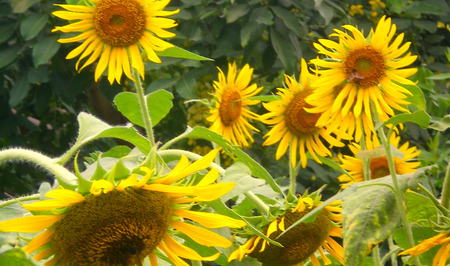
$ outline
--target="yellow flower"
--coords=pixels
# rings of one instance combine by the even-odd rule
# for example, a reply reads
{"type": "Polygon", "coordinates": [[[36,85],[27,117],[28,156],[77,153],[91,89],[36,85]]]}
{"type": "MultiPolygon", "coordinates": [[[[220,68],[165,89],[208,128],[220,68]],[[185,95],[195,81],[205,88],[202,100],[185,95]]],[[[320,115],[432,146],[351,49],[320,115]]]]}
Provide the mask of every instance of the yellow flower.
{"type": "Polygon", "coordinates": [[[81,32],[74,37],[57,40],[62,43],[69,43],[83,41],[80,45],[69,53],[66,58],[71,59],[80,55],[75,68],[80,71],[85,67],[93,63],[99,58],[95,73],[96,82],[108,67],[108,79],[112,85],[115,79],[119,84],[123,72],[129,78],[133,80],[129,65],[134,68],[144,77],[144,68],[140,48],[145,51],[149,60],[157,63],[161,62],[155,51],[162,51],[174,45],[159,39],[176,36],[165,29],[177,26],[174,20],[162,17],[176,14],[180,10],[170,11],[162,11],[169,4],[170,0],[86,0],[88,5],[58,5],[66,11],[56,11],[51,14],[72,22],[65,26],[55,27],[54,31],[60,31],[66,33],[81,32]],[[79,62],[89,56],[80,69],[79,62]]]}
{"type": "Polygon", "coordinates": [[[297,265],[309,258],[313,266],[321,266],[315,254],[317,250],[325,265],[332,263],[324,253],[323,248],[331,255],[343,264],[343,249],[341,245],[335,241],[332,237],[341,237],[342,229],[339,224],[342,220],[340,202],[337,201],[327,206],[319,213],[314,222],[308,223],[301,223],[288,231],[282,236],[278,236],[293,224],[322,203],[319,197],[315,199],[308,196],[304,197],[300,196],[296,207],[292,210],[288,210],[281,216],[271,222],[265,230],[265,235],[271,239],[275,240],[280,243],[283,247],[272,245],[267,241],[258,236],[254,236],[249,239],[229,256],[229,261],[237,259],[240,261],[247,255],[256,259],[266,265],[297,265]]]}
{"type": "Polygon", "coordinates": [[[450,232],[444,232],[423,241],[419,244],[411,248],[399,253],[399,255],[406,255],[417,256],[421,254],[438,245],[442,245],[437,252],[433,259],[432,266],[447,266],[446,262],[450,259],[450,232]]]}
{"type": "Polygon", "coordinates": [[[209,129],[221,135],[226,139],[239,146],[248,147],[253,140],[251,130],[259,131],[247,121],[249,119],[257,119],[260,117],[253,112],[245,108],[246,106],[255,105],[260,102],[256,100],[247,99],[259,93],[264,87],[259,87],[255,84],[249,85],[252,77],[253,69],[247,64],[237,73],[236,63],[228,64],[227,77],[219,67],[218,81],[214,81],[215,95],[215,107],[210,110],[210,116],[206,119],[212,123],[209,129]]]}
{"type": "Polygon", "coordinates": [[[350,8],[350,16],[355,16],[357,14],[363,15],[364,14],[363,9],[362,11],[363,6],[359,4],[360,5],[351,5],[350,8]]]}
{"type": "Polygon", "coordinates": [[[214,150],[193,164],[183,155],[177,165],[167,174],[154,176],[154,171],[142,166],[141,170],[146,174],[140,179],[134,174],[115,185],[105,180],[98,180],[93,182],[90,192],[86,195],[67,189],[58,189],[48,192],[45,196],[52,199],[21,205],[29,211],[43,211],[47,214],[37,212],[33,215],[0,222],[0,232],[38,232],[45,230],[25,246],[24,250],[29,253],[38,252],[34,257],[38,261],[49,257],[48,265],[141,265],[145,257],[149,257],[151,265],[158,265],[154,251],[157,249],[165,254],[176,265],[190,265],[182,259],[214,261],[220,253],[205,257],[200,256],[196,251],[177,242],[172,235],[183,233],[202,246],[229,247],[232,243],[225,238],[204,228],[230,227],[235,228],[244,226],[245,222],[233,219],[223,215],[189,210],[196,202],[213,201],[233,189],[234,183],[214,183],[219,175],[217,170],[212,169],[195,185],[181,186],[180,181],[192,174],[209,167],[218,152],[214,150]],[[64,213],[59,215],[49,215],[53,210],[63,208],[64,213]],[[197,222],[200,226],[188,222],[188,220],[197,222]]]}
{"type": "Polygon", "coordinates": [[[379,7],[382,8],[386,8],[386,4],[379,0],[370,0],[369,3],[374,11],[376,9],[379,7]]]}
{"type": "MultiPolygon", "coordinates": [[[[352,156],[345,155],[340,158],[341,162],[341,167],[349,172],[351,178],[344,174],[338,177],[340,182],[344,183],[343,188],[355,182],[359,182],[364,181],[364,175],[362,158],[358,158],[357,156],[361,151],[360,145],[354,143],[348,146],[354,155],[352,156]]],[[[399,147],[400,138],[393,133],[390,140],[390,143],[403,153],[403,158],[394,157],[394,161],[396,173],[401,175],[414,172],[416,168],[420,166],[420,162],[417,161],[417,157],[420,153],[420,150],[416,150],[416,146],[409,147],[408,141],[399,147]]],[[[369,166],[370,170],[370,178],[375,179],[390,175],[387,159],[385,155],[379,157],[371,158],[369,166]]],[[[382,148],[376,136],[366,149],[368,150],[373,150],[377,148],[382,148]]]]}
{"type": "MultiPolygon", "coordinates": [[[[334,122],[345,128],[350,128],[347,117],[363,120],[355,123],[364,126],[364,130],[369,136],[374,128],[372,116],[372,109],[379,114],[381,120],[384,121],[394,114],[394,109],[404,112],[409,111],[404,107],[410,103],[405,99],[412,93],[402,86],[415,84],[406,78],[417,72],[417,68],[404,68],[414,62],[417,57],[408,53],[404,55],[409,50],[410,42],[401,45],[405,34],[400,34],[393,40],[396,30],[395,24],[391,24],[391,19],[383,16],[380,20],[375,30],[371,30],[369,37],[365,38],[358,29],[350,25],[344,25],[343,28],[351,32],[352,36],[345,32],[337,29],[330,36],[339,37],[338,43],[324,38],[314,44],[319,53],[329,57],[325,59],[312,59],[311,62],[319,68],[316,72],[321,76],[312,85],[318,88],[306,101],[315,107],[307,110],[316,113],[322,113],[317,125],[322,125],[334,122]],[[335,121],[336,117],[343,120],[335,121]]],[[[359,141],[359,138],[355,137],[355,141],[359,141]]]]}
{"type": "Polygon", "coordinates": [[[298,151],[302,167],[306,167],[307,163],[307,159],[305,150],[309,151],[313,158],[320,163],[316,154],[324,157],[332,154],[325,146],[320,138],[321,137],[333,146],[343,146],[343,144],[331,135],[332,131],[325,126],[315,126],[320,114],[312,113],[307,112],[304,108],[311,108],[312,106],[305,102],[305,98],[312,94],[314,90],[310,85],[310,81],[313,77],[308,71],[306,63],[302,58],[301,63],[300,83],[290,76],[285,75],[285,81],[288,88],[279,88],[277,93],[282,99],[262,104],[269,112],[261,116],[261,121],[266,124],[275,126],[263,137],[268,137],[262,145],[270,145],[279,142],[279,144],[275,155],[277,160],[283,156],[290,146],[291,167],[295,167],[297,163],[297,151],[298,151]]]}

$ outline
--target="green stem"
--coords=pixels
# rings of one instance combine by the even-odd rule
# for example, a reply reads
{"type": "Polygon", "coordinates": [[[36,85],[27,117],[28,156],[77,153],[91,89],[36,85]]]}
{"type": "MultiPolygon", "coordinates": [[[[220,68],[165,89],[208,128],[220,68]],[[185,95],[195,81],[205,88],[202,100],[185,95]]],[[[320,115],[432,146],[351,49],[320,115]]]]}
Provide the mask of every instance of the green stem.
{"type": "Polygon", "coordinates": [[[268,217],[270,216],[270,210],[269,206],[265,203],[251,191],[248,191],[244,193],[245,196],[254,203],[256,207],[261,213],[262,214],[268,217]]]}
{"type": "Polygon", "coordinates": [[[149,114],[148,107],[144,90],[140,76],[136,69],[132,68],[132,75],[135,81],[135,86],[142,117],[145,131],[146,131],[147,137],[150,143],[150,151],[148,155],[142,164],[142,165],[146,165],[150,162],[155,162],[155,151],[154,149],[155,145],[155,141],[152,122],[149,114]]]}
{"type": "MultiPolygon", "coordinates": [[[[362,157],[363,168],[363,172],[364,180],[369,180],[371,179],[370,174],[370,158],[364,157],[363,159],[362,157]]],[[[366,139],[364,138],[366,138],[364,129],[363,128],[362,133],[361,139],[360,141],[361,151],[363,151],[367,150],[366,139]]]]}
{"type": "Polygon", "coordinates": [[[372,250],[373,262],[374,260],[374,266],[381,266],[382,264],[381,265],[380,255],[379,246],[377,245],[375,245],[372,250]]]}
{"type": "Polygon", "coordinates": [[[191,262],[192,266],[202,266],[202,262],[201,261],[191,260],[191,262]]]}
{"type": "Polygon", "coordinates": [[[395,246],[392,235],[388,238],[389,249],[392,251],[392,254],[390,256],[391,260],[391,264],[392,266],[396,266],[398,265],[397,260],[397,256],[396,252],[393,252],[394,251],[397,249],[398,251],[398,247],[395,246]]]}
{"type": "Polygon", "coordinates": [[[13,198],[13,199],[1,202],[0,203],[0,209],[7,206],[20,202],[28,201],[33,200],[39,200],[40,198],[40,194],[32,194],[34,195],[25,196],[17,198],[13,198]]]}
{"type": "Polygon", "coordinates": [[[58,181],[60,185],[66,188],[75,188],[77,185],[77,177],[65,168],[57,163],[57,161],[38,152],[31,150],[24,149],[18,148],[11,148],[13,149],[0,150],[0,164],[7,161],[24,161],[34,163],[34,164],[47,170],[53,174],[58,181]]]}
{"type": "MultiPolygon", "coordinates": [[[[384,148],[386,153],[386,157],[388,164],[390,174],[392,178],[394,191],[395,195],[396,205],[398,209],[402,223],[406,233],[409,249],[415,245],[413,235],[410,224],[408,222],[404,196],[403,192],[400,188],[395,167],[394,159],[392,153],[389,141],[385,134],[383,126],[377,129],[380,141],[384,148]]],[[[373,115],[376,125],[380,122],[378,114],[375,109],[372,111],[373,115]]],[[[419,258],[413,255],[413,261],[415,265],[421,265],[419,258]]]]}
{"type": "Polygon", "coordinates": [[[291,160],[291,154],[290,149],[292,148],[290,145],[289,150],[289,158],[288,162],[289,166],[289,188],[287,197],[287,201],[290,202],[294,201],[297,197],[296,196],[296,177],[297,173],[296,168],[292,167],[291,160]]]}
{"type": "Polygon", "coordinates": [[[441,197],[442,206],[447,209],[449,209],[450,207],[450,162],[449,162],[447,167],[446,174],[444,179],[442,192],[441,197]]]}

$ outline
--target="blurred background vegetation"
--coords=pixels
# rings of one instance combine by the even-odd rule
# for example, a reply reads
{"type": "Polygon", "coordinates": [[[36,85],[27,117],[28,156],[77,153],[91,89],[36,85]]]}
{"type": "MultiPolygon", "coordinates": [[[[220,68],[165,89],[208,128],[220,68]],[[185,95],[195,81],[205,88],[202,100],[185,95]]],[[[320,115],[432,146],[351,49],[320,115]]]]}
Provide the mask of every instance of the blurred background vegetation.
{"type": "MultiPolygon", "coordinates": [[[[168,10],[180,8],[179,14],[172,16],[179,24],[175,30],[176,36],[169,41],[185,49],[210,58],[215,61],[193,61],[163,57],[163,64],[147,62],[145,83],[147,92],[164,89],[174,93],[174,107],[167,118],[155,127],[157,141],[164,142],[183,132],[187,126],[207,125],[205,119],[207,107],[194,99],[211,99],[212,83],[217,77],[217,66],[226,71],[228,62],[237,61],[238,67],[248,63],[255,69],[253,81],[264,88],[262,94],[269,94],[283,85],[283,74],[294,75],[298,78],[300,58],[311,59],[318,56],[312,44],[320,38],[326,38],[334,29],[346,24],[353,24],[367,34],[383,15],[389,16],[397,26],[397,33],[405,32],[405,40],[412,43],[410,51],[420,56],[414,65],[420,69],[411,79],[416,80],[424,95],[422,104],[411,106],[412,110],[425,109],[435,122],[449,113],[450,100],[448,94],[450,81],[437,74],[450,73],[450,9],[446,0],[390,0],[386,1],[284,0],[173,0],[169,5],[168,10]]],[[[50,32],[54,27],[66,23],[50,14],[58,8],[53,5],[64,1],[42,0],[0,0],[0,148],[13,147],[23,147],[38,150],[50,156],[57,156],[63,153],[73,142],[77,132],[76,116],[81,110],[92,113],[110,124],[123,124],[127,122],[116,110],[111,102],[118,92],[134,89],[124,79],[121,83],[111,86],[104,77],[96,84],[93,73],[94,66],[90,66],[79,73],[74,70],[76,59],[66,60],[65,56],[77,45],[61,45],[56,41],[61,35],[50,32]]],[[[447,131],[426,130],[412,124],[407,124],[402,132],[402,142],[408,141],[423,151],[419,157],[423,166],[438,164],[430,180],[430,186],[439,189],[441,185],[440,181],[450,152],[447,131]]],[[[35,192],[41,182],[53,180],[47,173],[26,165],[14,164],[0,165],[0,198],[7,198],[35,192]]],[[[262,147],[262,136],[269,130],[262,124],[256,124],[261,133],[255,136],[255,142],[247,152],[269,170],[274,177],[281,178],[288,175],[286,157],[275,165],[273,155],[277,145],[262,147]]],[[[306,169],[300,171],[298,178],[299,190],[310,188],[314,189],[326,184],[338,190],[337,172],[310,160],[306,169]]],[[[103,140],[94,143],[82,152],[83,156],[96,149],[107,150],[117,143],[111,140],[103,140]]],[[[188,141],[182,147],[203,154],[208,148],[207,143],[188,141]]],[[[260,105],[255,111],[261,114],[266,111],[260,105]]],[[[335,154],[349,151],[335,149],[335,154]]],[[[78,0],[67,0],[72,4],[78,0]]]]}

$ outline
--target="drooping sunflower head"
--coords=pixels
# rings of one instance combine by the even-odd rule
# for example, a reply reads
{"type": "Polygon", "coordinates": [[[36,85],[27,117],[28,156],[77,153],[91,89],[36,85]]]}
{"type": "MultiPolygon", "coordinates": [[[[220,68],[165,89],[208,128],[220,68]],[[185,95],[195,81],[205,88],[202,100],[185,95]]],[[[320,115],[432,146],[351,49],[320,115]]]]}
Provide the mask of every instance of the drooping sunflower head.
{"type": "Polygon", "coordinates": [[[249,98],[259,93],[264,87],[259,87],[255,84],[249,85],[253,74],[253,69],[247,64],[237,73],[236,63],[234,62],[228,65],[228,72],[226,76],[219,67],[218,81],[214,81],[215,95],[215,105],[210,111],[210,116],[206,119],[212,123],[210,129],[219,134],[236,145],[243,147],[248,147],[253,140],[252,131],[258,131],[254,126],[249,123],[249,120],[254,120],[259,118],[259,116],[245,107],[260,103],[256,100],[250,100],[249,98]]]}
{"type": "Polygon", "coordinates": [[[144,78],[144,66],[140,50],[144,50],[149,60],[158,63],[162,62],[154,51],[162,51],[174,45],[159,39],[176,36],[164,29],[176,27],[176,21],[164,17],[178,13],[180,10],[170,11],[162,10],[169,4],[170,0],[87,0],[88,5],[58,5],[66,10],[51,13],[57,17],[74,22],[64,26],[58,26],[52,31],[60,31],[66,33],[79,32],[78,36],[57,40],[62,43],[82,42],[79,46],[70,52],[66,58],[71,59],[80,56],[76,64],[76,69],[80,70],[99,59],[95,72],[95,80],[97,81],[104,71],[108,68],[108,79],[112,85],[115,79],[119,84],[123,72],[129,78],[133,80],[130,67],[135,68],[144,78]],[[80,69],[79,64],[84,59],[84,63],[80,69]]]}
{"type": "Polygon", "coordinates": [[[313,107],[305,99],[314,92],[314,88],[310,86],[310,81],[315,77],[309,73],[305,60],[302,58],[301,63],[300,84],[292,77],[285,75],[285,80],[287,88],[278,88],[277,94],[281,99],[262,104],[269,112],[261,116],[261,121],[266,124],[275,126],[265,135],[266,139],[263,145],[270,145],[280,142],[276,152],[276,158],[277,160],[285,154],[288,148],[290,148],[290,158],[291,166],[295,167],[297,163],[297,152],[299,153],[302,167],[306,167],[307,162],[306,153],[308,150],[315,160],[320,163],[316,154],[324,157],[332,154],[328,148],[324,145],[319,137],[320,136],[333,146],[344,146],[341,142],[337,140],[325,126],[316,126],[317,122],[320,116],[318,113],[311,113],[307,110],[313,107]]]}
{"type": "Polygon", "coordinates": [[[180,185],[186,177],[208,167],[217,153],[216,149],[201,159],[191,164],[186,157],[182,157],[173,170],[164,175],[144,167],[140,169],[145,175],[140,179],[134,174],[116,184],[103,179],[94,181],[89,192],[84,195],[68,189],[56,189],[47,193],[46,197],[51,199],[22,205],[26,210],[33,211],[34,215],[0,222],[0,231],[11,232],[38,232],[45,230],[23,248],[27,253],[39,252],[33,257],[37,260],[50,258],[47,264],[80,265],[140,265],[147,256],[153,265],[157,265],[155,251],[157,249],[164,253],[175,265],[188,265],[183,259],[212,261],[218,257],[219,253],[204,258],[194,250],[177,242],[172,235],[183,234],[201,245],[221,247],[229,247],[231,242],[219,235],[204,228],[241,227],[246,223],[223,215],[189,210],[196,202],[213,201],[233,188],[234,183],[214,183],[218,177],[218,170],[212,169],[195,185],[180,185]],[[60,213],[57,215],[39,214],[48,211],[60,213]],[[200,226],[187,222],[188,220],[197,222],[200,226]]]}
{"type": "MultiPolygon", "coordinates": [[[[405,54],[409,50],[410,43],[408,42],[402,45],[404,34],[400,34],[394,39],[396,25],[391,23],[391,19],[384,16],[380,20],[375,30],[371,30],[370,34],[366,37],[356,27],[349,25],[342,26],[346,31],[337,30],[329,36],[338,38],[338,43],[324,38],[313,45],[327,58],[322,59],[318,58],[310,61],[318,68],[317,72],[320,76],[313,85],[319,88],[306,100],[315,107],[310,112],[320,113],[330,110],[324,115],[328,118],[339,112],[343,122],[348,115],[358,119],[364,114],[362,125],[368,125],[369,130],[373,129],[372,110],[376,111],[383,121],[394,115],[394,109],[403,112],[409,111],[404,107],[410,103],[405,99],[412,93],[402,86],[415,84],[407,78],[416,72],[417,68],[405,68],[414,62],[418,56],[413,56],[409,53],[405,54]],[[341,88],[337,93],[336,88],[341,88]]],[[[347,123],[342,123],[347,127],[347,123]]]]}
{"type": "Polygon", "coordinates": [[[246,254],[247,255],[256,259],[266,265],[278,265],[283,266],[299,264],[309,258],[314,266],[320,265],[315,254],[317,251],[325,264],[329,264],[330,260],[324,254],[323,249],[327,250],[335,259],[343,262],[343,248],[331,237],[340,237],[342,232],[340,225],[341,217],[340,213],[341,211],[340,202],[334,202],[321,210],[315,220],[309,223],[301,223],[290,229],[286,230],[292,225],[321,204],[320,197],[311,197],[307,195],[303,197],[301,195],[295,208],[288,210],[281,216],[271,222],[263,232],[267,237],[280,243],[283,247],[275,246],[258,236],[254,236],[248,239],[246,243],[241,246],[230,255],[229,261],[236,259],[242,260],[246,254]]]}
{"type": "MultiPolygon", "coordinates": [[[[355,182],[360,182],[365,180],[364,178],[363,163],[362,158],[357,156],[361,153],[361,148],[359,144],[354,143],[348,146],[354,155],[345,155],[340,157],[341,162],[340,164],[343,169],[347,170],[351,177],[345,174],[338,177],[339,181],[343,183],[342,187],[346,187],[355,182]]],[[[400,146],[400,137],[395,134],[391,134],[390,143],[398,149],[402,153],[403,157],[394,157],[396,173],[401,175],[414,172],[416,168],[420,166],[420,162],[417,161],[417,157],[421,152],[414,146],[410,147],[408,142],[406,142],[400,146]]],[[[371,157],[369,165],[371,179],[375,179],[390,175],[388,163],[386,155],[375,157],[371,157]]],[[[373,140],[367,148],[369,151],[382,148],[376,135],[373,140]]]]}

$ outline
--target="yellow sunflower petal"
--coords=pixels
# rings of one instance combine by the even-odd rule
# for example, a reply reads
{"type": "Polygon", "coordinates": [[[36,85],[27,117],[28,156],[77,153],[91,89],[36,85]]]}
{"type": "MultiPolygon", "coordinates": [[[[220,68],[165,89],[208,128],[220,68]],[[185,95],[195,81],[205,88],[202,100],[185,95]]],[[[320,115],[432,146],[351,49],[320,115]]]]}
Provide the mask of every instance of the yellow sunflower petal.
{"type": "Polygon", "coordinates": [[[177,209],[173,211],[173,215],[177,216],[192,220],[207,228],[218,228],[222,227],[239,228],[244,226],[247,224],[243,221],[231,218],[227,216],[213,213],[207,213],[195,211],[190,211],[177,209]]]}
{"type": "Polygon", "coordinates": [[[220,253],[215,253],[217,254],[207,257],[203,257],[201,256],[196,252],[192,249],[179,243],[175,240],[168,234],[163,235],[163,240],[169,249],[175,254],[180,257],[189,259],[193,260],[206,261],[213,261],[217,259],[220,255],[220,253]]]}
{"type": "Polygon", "coordinates": [[[229,240],[218,234],[203,228],[197,226],[182,222],[178,221],[172,221],[170,225],[175,229],[180,231],[188,236],[193,240],[198,243],[202,245],[209,246],[214,246],[227,248],[231,246],[231,242],[229,240]]]}
{"type": "Polygon", "coordinates": [[[23,246],[23,250],[30,254],[39,248],[51,242],[51,237],[55,230],[54,228],[47,230],[44,232],[33,238],[34,239],[30,242],[24,248],[23,246]]]}
{"type": "Polygon", "coordinates": [[[63,219],[66,215],[37,215],[35,216],[29,216],[17,218],[0,222],[0,231],[7,232],[21,232],[28,233],[39,232],[49,227],[59,220],[63,219]]]}

